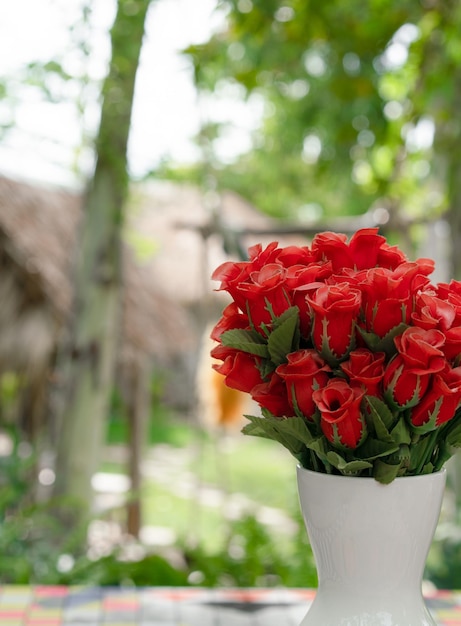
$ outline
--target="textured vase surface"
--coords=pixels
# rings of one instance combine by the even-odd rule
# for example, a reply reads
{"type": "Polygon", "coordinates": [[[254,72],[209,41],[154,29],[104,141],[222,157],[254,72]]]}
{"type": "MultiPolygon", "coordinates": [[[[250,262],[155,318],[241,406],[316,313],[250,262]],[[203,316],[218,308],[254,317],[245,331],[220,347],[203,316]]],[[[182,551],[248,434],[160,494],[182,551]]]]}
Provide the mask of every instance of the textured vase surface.
{"type": "Polygon", "coordinates": [[[446,471],[421,476],[397,478],[390,485],[383,485],[371,478],[347,477],[322,474],[298,467],[297,473],[300,504],[316,563],[319,583],[315,598],[300,626],[437,626],[426,607],[422,592],[422,579],[426,560],[439,517],[446,480],[446,471]]]}

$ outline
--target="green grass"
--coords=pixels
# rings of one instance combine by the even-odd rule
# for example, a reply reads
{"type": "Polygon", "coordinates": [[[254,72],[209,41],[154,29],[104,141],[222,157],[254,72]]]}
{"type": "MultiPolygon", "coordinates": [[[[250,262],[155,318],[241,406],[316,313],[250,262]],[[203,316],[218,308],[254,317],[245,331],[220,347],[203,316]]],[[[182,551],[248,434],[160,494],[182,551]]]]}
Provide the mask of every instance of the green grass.
{"type": "MultiPolygon", "coordinates": [[[[245,496],[244,511],[252,513],[261,506],[279,509],[291,515],[298,506],[294,463],[289,454],[264,440],[242,436],[231,442],[202,441],[182,452],[182,463],[177,462],[178,449],[171,447],[163,450],[163,458],[168,464],[168,455],[171,454],[171,483],[169,489],[154,479],[146,479],[143,494],[144,524],[170,527],[181,537],[188,535],[188,529],[195,526],[202,538],[209,546],[216,546],[226,528],[226,507],[231,508],[233,494],[240,494],[239,500],[245,496]],[[210,487],[220,491],[212,493],[218,500],[218,506],[207,504],[207,499],[202,500],[202,491],[210,487]],[[193,484],[188,483],[188,492],[184,494],[184,476],[194,476],[193,484]]],[[[155,460],[155,447],[150,454],[155,460]]]]}
{"type": "MultiPolygon", "coordinates": [[[[225,509],[232,504],[232,498],[237,493],[240,502],[244,497],[248,502],[248,513],[253,514],[256,508],[263,506],[281,510],[292,518],[298,510],[296,482],[296,462],[288,452],[277,443],[264,439],[237,434],[226,438],[213,438],[195,425],[166,411],[162,411],[154,416],[149,427],[149,435],[146,455],[150,469],[149,476],[145,477],[142,493],[142,512],[144,525],[170,528],[181,539],[193,539],[199,541],[208,550],[216,550],[225,541],[229,526],[225,509]],[[222,503],[218,506],[207,503],[200,493],[208,487],[222,492],[222,503]],[[185,480],[189,480],[189,492],[184,492],[185,480]]],[[[121,419],[111,419],[107,445],[127,442],[127,428],[121,419]]],[[[108,459],[100,469],[111,472],[125,472],[127,468],[108,459]]]]}
{"type": "MultiPolygon", "coordinates": [[[[188,445],[193,439],[197,437],[198,428],[173,411],[160,406],[156,408],[152,415],[148,425],[146,434],[148,443],[152,445],[160,443],[166,443],[174,446],[181,447],[188,445]]],[[[129,441],[129,426],[127,421],[119,411],[113,411],[112,415],[107,428],[106,441],[108,445],[125,444],[129,441]]]]}
{"type": "Polygon", "coordinates": [[[220,508],[205,507],[197,504],[192,491],[191,498],[186,498],[175,495],[169,488],[147,481],[142,493],[143,501],[143,515],[145,525],[168,528],[174,532],[179,542],[193,544],[199,543],[211,552],[220,550],[225,543],[227,525],[220,508]]]}
{"type": "Polygon", "coordinates": [[[197,473],[205,483],[215,485],[229,492],[246,494],[249,498],[267,506],[284,509],[291,508],[297,496],[295,468],[296,462],[286,450],[276,443],[263,439],[241,435],[230,441],[204,441],[201,447],[202,453],[191,469],[197,473]]]}

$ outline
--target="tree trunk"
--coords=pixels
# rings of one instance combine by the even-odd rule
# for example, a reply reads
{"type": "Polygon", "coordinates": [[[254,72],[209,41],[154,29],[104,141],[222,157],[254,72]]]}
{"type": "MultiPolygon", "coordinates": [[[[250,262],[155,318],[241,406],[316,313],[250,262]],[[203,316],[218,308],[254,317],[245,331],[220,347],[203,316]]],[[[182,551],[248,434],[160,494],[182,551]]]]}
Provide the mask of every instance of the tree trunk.
{"type": "Polygon", "coordinates": [[[55,408],[59,434],[56,464],[56,480],[54,494],[79,504],[80,515],[85,519],[92,501],[91,479],[99,465],[110,395],[112,388],[120,328],[121,268],[121,231],[128,186],[127,165],[127,148],[136,73],[139,61],[149,0],[118,0],[117,14],[111,31],[112,55],[109,72],[103,87],[103,100],[99,133],[96,143],[97,160],[94,175],[86,195],[75,275],[74,307],[58,363],[57,377],[60,387],[55,408]]]}
{"type": "Polygon", "coordinates": [[[141,466],[146,445],[150,395],[149,381],[152,373],[150,358],[141,356],[131,364],[125,403],[128,418],[130,439],[129,444],[129,472],[132,493],[127,504],[127,532],[138,539],[142,523],[142,504],[141,499],[142,479],[141,466]]]}

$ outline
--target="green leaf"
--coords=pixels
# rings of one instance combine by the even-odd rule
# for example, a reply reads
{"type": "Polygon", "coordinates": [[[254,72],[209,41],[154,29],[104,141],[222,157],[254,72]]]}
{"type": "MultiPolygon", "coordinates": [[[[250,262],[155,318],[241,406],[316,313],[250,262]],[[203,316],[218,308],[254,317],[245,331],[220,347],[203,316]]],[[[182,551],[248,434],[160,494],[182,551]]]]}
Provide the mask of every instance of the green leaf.
{"type": "Polygon", "coordinates": [[[298,307],[291,307],[276,319],[273,326],[273,330],[269,336],[267,346],[271,361],[277,365],[286,362],[286,355],[298,349],[299,345],[299,312],[298,307]]]}
{"type": "Polygon", "coordinates": [[[379,440],[387,442],[393,442],[393,439],[389,431],[394,421],[394,416],[386,403],[380,399],[374,396],[365,396],[364,399],[368,408],[368,416],[371,420],[376,435],[379,440]]]}
{"type": "Polygon", "coordinates": [[[370,461],[382,457],[387,456],[395,452],[399,449],[399,445],[394,442],[387,442],[378,440],[371,437],[368,437],[362,445],[356,449],[356,454],[357,458],[370,461]]]}
{"type": "Polygon", "coordinates": [[[233,329],[224,332],[221,336],[221,341],[224,346],[229,347],[267,359],[269,358],[269,351],[265,340],[258,332],[251,330],[233,329]]]}
{"type": "Polygon", "coordinates": [[[461,448],[461,423],[458,423],[450,428],[449,432],[446,436],[446,444],[453,447],[457,448],[461,448]]]}
{"type": "Polygon", "coordinates": [[[296,306],[292,306],[287,309],[280,315],[274,319],[272,327],[274,331],[276,330],[285,323],[289,319],[293,319],[298,320],[299,316],[299,308],[296,306]]]}
{"type": "Polygon", "coordinates": [[[435,446],[434,431],[433,432],[412,443],[410,449],[410,470],[417,474],[421,473],[422,468],[430,457],[435,446]]]}
{"type": "Polygon", "coordinates": [[[314,451],[321,460],[326,460],[329,449],[328,448],[328,443],[325,437],[322,435],[312,439],[312,440],[309,444],[305,444],[309,447],[308,448],[314,451]]]}
{"type": "Polygon", "coordinates": [[[373,465],[373,477],[379,482],[383,484],[389,484],[398,476],[400,468],[400,463],[393,464],[391,463],[387,463],[381,459],[377,459],[373,465]]]}
{"type": "Polygon", "coordinates": [[[314,439],[308,428],[306,421],[300,417],[281,418],[270,416],[266,413],[266,417],[249,416],[249,415],[244,416],[251,422],[241,429],[244,434],[263,437],[277,441],[290,451],[293,456],[299,458],[306,445],[311,443],[314,439]]]}
{"type": "Polygon", "coordinates": [[[408,324],[401,322],[387,333],[384,337],[380,337],[374,333],[368,332],[361,328],[358,329],[366,344],[373,352],[385,352],[388,357],[392,356],[397,352],[394,341],[395,337],[403,333],[408,326],[408,324]]]}
{"type": "Polygon", "coordinates": [[[361,460],[346,461],[342,456],[337,453],[333,451],[329,451],[326,456],[326,458],[331,465],[340,471],[343,475],[356,475],[362,471],[362,470],[371,468],[373,465],[367,461],[361,460]]]}
{"type": "Polygon", "coordinates": [[[392,438],[396,443],[401,444],[411,444],[411,437],[408,425],[403,417],[398,420],[398,422],[390,432],[392,438]]]}
{"type": "Polygon", "coordinates": [[[390,456],[388,460],[393,463],[394,462],[399,463],[399,475],[404,475],[408,471],[410,467],[411,457],[410,449],[408,445],[402,444],[397,452],[390,456]]]}
{"type": "Polygon", "coordinates": [[[241,430],[242,434],[261,437],[269,439],[273,439],[271,432],[259,423],[262,418],[258,418],[254,416],[245,415],[246,418],[250,420],[250,423],[246,424],[241,430]]]}
{"type": "MultiPolygon", "coordinates": [[[[296,438],[305,445],[309,445],[315,440],[315,436],[312,434],[308,424],[304,418],[299,416],[293,416],[295,417],[283,418],[272,418],[273,423],[279,431],[292,436],[296,438]]],[[[314,428],[313,423],[311,428],[314,428]]]]}
{"type": "Polygon", "coordinates": [[[305,446],[297,439],[277,428],[273,422],[267,418],[256,418],[253,416],[251,426],[247,425],[243,427],[242,431],[244,434],[262,437],[276,441],[282,445],[294,456],[298,458],[305,446]]]}
{"type": "Polygon", "coordinates": [[[424,474],[430,474],[434,472],[434,467],[432,463],[430,462],[426,464],[425,464],[421,472],[422,476],[424,474]]]}
{"type": "Polygon", "coordinates": [[[452,457],[455,451],[454,447],[447,445],[445,441],[441,440],[438,444],[438,449],[434,459],[433,457],[434,467],[434,471],[438,471],[444,466],[445,462],[452,457]]]}

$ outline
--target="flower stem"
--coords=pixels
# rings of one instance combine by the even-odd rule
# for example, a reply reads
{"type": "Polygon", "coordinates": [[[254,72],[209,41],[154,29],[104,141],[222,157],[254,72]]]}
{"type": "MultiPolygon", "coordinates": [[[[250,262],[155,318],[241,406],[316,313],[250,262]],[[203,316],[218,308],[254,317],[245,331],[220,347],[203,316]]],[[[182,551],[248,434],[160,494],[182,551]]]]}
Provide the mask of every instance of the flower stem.
{"type": "Polygon", "coordinates": [[[426,452],[423,456],[416,470],[416,475],[420,475],[424,467],[429,461],[434,451],[435,446],[438,434],[438,430],[434,430],[429,434],[427,439],[426,452]]]}

